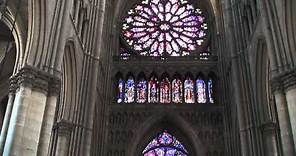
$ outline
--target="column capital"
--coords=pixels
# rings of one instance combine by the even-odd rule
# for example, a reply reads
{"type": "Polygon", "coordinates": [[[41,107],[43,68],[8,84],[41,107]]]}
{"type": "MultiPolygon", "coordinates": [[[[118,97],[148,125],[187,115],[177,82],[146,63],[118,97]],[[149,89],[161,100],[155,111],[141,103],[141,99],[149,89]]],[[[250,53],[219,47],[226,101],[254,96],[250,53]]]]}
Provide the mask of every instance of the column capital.
{"type": "Polygon", "coordinates": [[[54,125],[54,129],[57,129],[58,130],[58,134],[61,135],[70,135],[74,127],[74,124],[66,120],[61,120],[59,121],[54,125]]]}
{"type": "Polygon", "coordinates": [[[276,76],[271,80],[272,84],[272,90],[273,92],[280,91],[285,91],[287,90],[296,88],[296,69],[292,69],[294,70],[291,70],[287,72],[285,72],[276,76]]]}
{"type": "Polygon", "coordinates": [[[261,128],[263,132],[268,132],[266,133],[271,132],[272,133],[276,131],[277,127],[278,127],[276,123],[272,121],[267,121],[269,122],[266,122],[260,125],[260,129],[261,128]]]}
{"type": "Polygon", "coordinates": [[[10,92],[14,93],[21,85],[23,85],[42,92],[46,94],[53,94],[58,95],[60,88],[61,81],[59,77],[53,75],[31,66],[24,66],[23,68],[19,70],[19,72],[10,78],[10,92]]]}

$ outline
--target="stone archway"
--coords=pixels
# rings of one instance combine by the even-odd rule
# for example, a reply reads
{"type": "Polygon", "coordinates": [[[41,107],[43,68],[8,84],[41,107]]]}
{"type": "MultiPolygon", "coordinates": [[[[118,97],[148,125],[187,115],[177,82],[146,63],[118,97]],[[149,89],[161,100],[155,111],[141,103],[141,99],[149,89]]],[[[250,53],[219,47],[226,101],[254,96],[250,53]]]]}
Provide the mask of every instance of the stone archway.
{"type": "Polygon", "coordinates": [[[204,149],[201,143],[200,139],[190,125],[180,117],[178,115],[170,113],[164,113],[164,112],[157,115],[153,116],[148,119],[138,128],[137,133],[138,134],[135,134],[131,140],[130,145],[128,150],[127,148],[127,155],[133,156],[137,156],[142,154],[142,152],[149,142],[158,134],[165,130],[167,131],[178,139],[184,146],[188,151],[189,155],[194,155],[201,156],[205,155],[204,149]]]}

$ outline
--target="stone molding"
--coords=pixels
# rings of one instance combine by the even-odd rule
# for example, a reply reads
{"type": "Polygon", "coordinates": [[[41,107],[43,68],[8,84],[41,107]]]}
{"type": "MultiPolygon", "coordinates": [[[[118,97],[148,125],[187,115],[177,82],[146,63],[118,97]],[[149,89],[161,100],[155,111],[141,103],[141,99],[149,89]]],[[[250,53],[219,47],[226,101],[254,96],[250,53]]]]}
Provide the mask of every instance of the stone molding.
{"type": "Polygon", "coordinates": [[[272,121],[267,122],[263,123],[260,127],[261,128],[263,132],[269,132],[274,133],[278,127],[276,123],[272,121]]]}
{"type": "Polygon", "coordinates": [[[296,69],[294,69],[279,75],[275,77],[271,80],[272,86],[272,90],[273,92],[280,91],[287,91],[287,90],[296,88],[296,69]]]}
{"type": "Polygon", "coordinates": [[[26,66],[19,70],[19,72],[10,78],[10,87],[9,89],[11,93],[14,93],[21,85],[29,87],[35,90],[37,90],[43,92],[43,93],[51,95],[51,94],[58,95],[60,91],[61,79],[56,76],[50,74],[33,67],[29,66],[26,66]]]}
{"type": "Polygon", "coordinates": [[[58,130],[58,134],[61,135],[70,135],[74,127],[74,124],[73,124],[68,121],[64,120],[61,120],[59,121],[55,124],[53,128],[58,130]]]}

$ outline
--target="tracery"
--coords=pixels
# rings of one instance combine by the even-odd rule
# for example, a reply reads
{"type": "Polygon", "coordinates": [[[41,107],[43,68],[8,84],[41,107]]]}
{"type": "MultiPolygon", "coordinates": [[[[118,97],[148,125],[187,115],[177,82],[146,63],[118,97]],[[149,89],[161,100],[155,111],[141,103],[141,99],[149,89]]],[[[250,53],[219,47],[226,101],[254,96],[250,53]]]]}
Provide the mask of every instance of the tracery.
{"type": "Polygon", "coordinates": [[[161,133],[152,140],[146,147],[142,152],[143,156],[186,156],[188,155],[188,151],[185,148],[180,141],[179,141],[172,135],[165,130],[165,131],[161,133]]]}
{"type": "Polygon", "coordinates": [[[144,56],[185,56],[197,50],[204,42],[207,35],[207,24],[204,15],[200,9],[196,8],[186,0],[144,0],[128,11],[128,15],[124,20],[122,27],[122,35],[125,42],[129,45],[131,49],[144,56]]]}

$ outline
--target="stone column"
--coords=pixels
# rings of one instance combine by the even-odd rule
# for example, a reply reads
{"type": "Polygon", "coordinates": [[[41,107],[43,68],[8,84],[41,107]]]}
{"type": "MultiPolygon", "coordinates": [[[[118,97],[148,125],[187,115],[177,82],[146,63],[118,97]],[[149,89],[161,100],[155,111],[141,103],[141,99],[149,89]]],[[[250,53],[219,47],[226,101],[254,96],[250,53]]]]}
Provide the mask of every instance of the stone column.
{"type": "Polygon", "coordinates": [[[273,91],[274,93],[277,110],[279,124],[281,140],[282,145],[283,153],[284,156],[295,156],[295,151],[294,146],[293,135],[291,129],[289,114],[286,98],[282,84],[276,79],[274,79],[272,83],[273,91]]]}
{"type": "Polygon", "coordinates": [[[265,155],[270,156],[277,156],[279,155],[277,147],[276,132],[276,127],[277,127],[275,123],[273,122],[269,122],[264,124],[263,124],[261,128],[262,128],[263,137],[264,143],[264,150],[265,155]]]}
{"type": "Polygon", "coordinates": [[[58,133],[57,148],[55,155],[58,156],[67,156],[68,154],[69,145],[71,133],[73,129],[73,124],[69,123],[71,122],[66,121],[62,120],[64,121],[59,121],[56,126],[58,133]]]}
{"type": "Polygon", "coordinates": [[[4,153],[3,152],[6,139],[7,135],[8,128],[11,116],[11,112],[12,112],[13,105],[15,98],[15,89],[16,83],[15,85],[15,80],[13,77],[10,81],[10,91],[8,99],[8,102],[5,114],[1,131],[0,142],[0,154],[4,153]]]}
{"type": "Polygon", "coordinates": [[[16,76],[17,80],[17,86],[14,103],[12,108],[11,117],[8,128],[7,136],[5,142],[4,150],[2,156],[36,156],[40,140],[42,125],[44,121],[44,114],[46,106],[48,100],[47,96],[48,92],[48,84],[51,83],[51,77],[53,76],[43,72],[36,68],[29,66],[24,66],[19,72],[16,76]]]}
{"type": "Polygon", "coordinates": [[[40,138],[39,141],[38,152],[38,156],[45,156],[48,154],[50,143],[51,136],[54,122],[55,118],[56,108],[58,100],[59,92],[61,87],[59,78],[55,78],[51,80],[53,81],[52,82],[49,87],[49,93],[44,114],[40,138]]]}
{"type": "Polygon", "coordinates": [[[286,101],[287,103],[290,120],[290,122],[292,130],[294,145],[294,150],[296,150],[296,143],[295,145],[296,139],[296,70],[292,70],[283,74],[278,77],[277,77],[282,83],[285,89],[286,101]]]}

